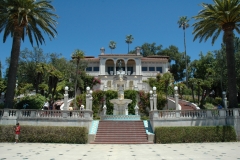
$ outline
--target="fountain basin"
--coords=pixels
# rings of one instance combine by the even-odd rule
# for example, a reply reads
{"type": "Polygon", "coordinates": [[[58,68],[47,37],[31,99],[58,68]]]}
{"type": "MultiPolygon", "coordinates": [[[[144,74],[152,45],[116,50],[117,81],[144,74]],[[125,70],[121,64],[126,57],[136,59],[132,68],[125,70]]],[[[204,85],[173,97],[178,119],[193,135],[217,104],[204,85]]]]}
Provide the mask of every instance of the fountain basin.
{"type": "Polygon", "coordinates": [[[114,104],[114,106],[113,115],[128,115],[128,104],[132,102],[132,100],[130,99],[112,99],[111,98],[110,103],[114,104]]]}
{"type": "Polygon", "coordinates": [[[132,100],[130,99],[112,99],[111,98],[110,103],[120,105],[128,104],[132,102],[132,100]]]}

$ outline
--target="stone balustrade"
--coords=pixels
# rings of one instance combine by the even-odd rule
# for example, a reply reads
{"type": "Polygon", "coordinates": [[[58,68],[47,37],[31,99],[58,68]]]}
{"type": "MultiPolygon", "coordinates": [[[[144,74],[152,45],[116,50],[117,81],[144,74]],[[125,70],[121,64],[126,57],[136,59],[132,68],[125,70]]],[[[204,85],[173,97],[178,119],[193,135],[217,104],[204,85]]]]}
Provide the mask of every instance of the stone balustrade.
{"type": "Polygon", "coordinates": [[[234,126],[237,136],[238,140],[240,140],[240,111],[239,107],[234,109],[224,109],[216,110],[218,109],[208,110],[162,110],[150,111],[149,116],[151,125],[154,131],[155,127],[172,126],[220,126],[229,125],[234,126]]]}
{"type": "Polygon", "coordinates": [[[15,109],[1,109],[0,112],[0,125],[14,125],[18,122],[22,125],[46,126],[78,126],[90,128],[93,117],[92,111],[90,110],[82,110],[84,111],[76,110],[71,111],[65,110],[44,110],[24,109],[19,110],[15,109]]]}
{"type": "Polygon", "coordinates": [[[6,115],[11,118],[11,117],[15,117],[19,119],[30,118],[40,119],[47,118],[63,118],[76,119],[92,118],[92,114],[91,114],[86,117],[86,116],[88,112],[87,110],[80,111],[80,110],[67,111],[59,110],[43,110],[25,109],[18,110],[16,109],[6,109],[8,110],[1,109],[0,112],[0,117],[1,119],[4,115],[6,117],[4,113],[4,112],[8,112],[6,115]],[[65,112],[67,116],[65,117],[64,118],[64,114],[65,112]]]}
{"type": "Polygon", "coordinates": [[[179,111],[173,110],[163,110],[151,111],[150,114],[150,119],[156,120],[159,119],[163,119],[180,118],[216,118],[220,117],[222,118],[227,117],[231,117],[236,116],[240,117],[240,109],[223,109],[219,110],[214,109],[210,110],[177,110],[179,111]]]}

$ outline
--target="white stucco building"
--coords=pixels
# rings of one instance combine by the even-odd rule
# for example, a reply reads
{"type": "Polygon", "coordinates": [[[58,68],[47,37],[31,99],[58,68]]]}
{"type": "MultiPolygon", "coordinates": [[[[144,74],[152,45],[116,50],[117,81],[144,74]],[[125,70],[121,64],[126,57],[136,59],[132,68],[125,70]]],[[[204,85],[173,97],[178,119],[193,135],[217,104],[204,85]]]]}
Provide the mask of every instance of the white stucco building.
{"type": "Polygon", "coordinates": [[[122,68],[123,72],[122,72],[125,82],[124,89],[129,89],[148,90],[149,88],[147,84],[143,82],[151,77],[156,77],[157,73],[163,74],[169,70],[169,56],[155,56],[143,57],[140,53],[140,48],[136,48],[136,54],[105,54],[105,49],[101,47],[100,52],[101,50],[99,57],[90,56],[86,56],[85,59],[89,65],[86,69],[87,74],[99,78],[101,81],[101,85],[94,86],[93,90],[99,89],[103,90],[104,89],[111,89],[115,90],[117,87],[115,83],[116,75],[120,74],[119,70],[122,68]]]}

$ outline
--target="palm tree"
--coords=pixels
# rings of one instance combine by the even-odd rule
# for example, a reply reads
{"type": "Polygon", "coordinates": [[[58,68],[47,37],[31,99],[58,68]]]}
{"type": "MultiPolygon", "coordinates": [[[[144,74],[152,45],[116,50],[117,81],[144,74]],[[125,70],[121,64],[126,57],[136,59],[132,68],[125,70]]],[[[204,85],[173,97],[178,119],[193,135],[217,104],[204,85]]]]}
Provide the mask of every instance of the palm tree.
{"type": "Polygon", "coordinates": [[[189,27],[189,23],[188,25],[189,19],[188,21],[187,16],[184,16],[180,17],[179,21],[177,23],[179,24],[179,28],[182,28],[184,32],[184,47],[185,51],[184,52],[185,60],[186,74],[186,84],[188,87],[188,74],[187,65],[188,67],[187,59],[186,48],[185,33],[185,29],[189,27]]]}
{"type": "Polygon", "coordinates": [[[125,41],[128,45],[128,54],[129,52],[129,44],[131,44],[134,39],[132,35],[127,35],[125,41]]]}
{"type": "Polygon", "coordinates": [[[0,34],[3,30],[3,43],[9,35],[13,38],[9,69],[8,80],[7,86],[6,97],[5,101],[4,108],[8,108],[13,107],[13,103],[14,95],[18,65],[19,56],[20,52],[21,40],[25,41],[24,40],[25,36],[28,35],[31,44],[33,45],[33,37],[38,45],[45,41],[41,30],[49,36],[54,38],[57,31],[55,30],[57,22],[55,18],[59,17],[51,12],[54,11],[54,7],[50,3],[50,1],[46,0],[39,1],[31,0],[0,0],[0,34]]]}
{"type": "Polygon", "coordinates": [[[203,3],[200,5],[204,8],[198,14],[198,15],[193,17],[197,22],[193,24],[194,28],[193,34],[195,34],[194,39],[195,40],[199,37],[200,41],[205,40],[205,42],[208,38],[212,37],[212,45],[215,41],[218,37],[222,30],[223,32],[223,41],[225,45],[226,49],[227,70],[228,74],[228,80],[229,102],[229,107],[233,108],[238,107],[237,97],[236,76],[235,68],[234,41],[234,34],[233,30],[237,31],[238,35],[240,32],[240,0],[214,0],[214,4],[209,4],[203,3]]]}
{"type": "Polygon", "coordinates": [[[111,49],[111,54],[112,52],[112,50],[116,48],[116,42],[115,42],[111,40],[109,44],[109,48],[111,49]]]}
{"type": "Polygon", "coordinates": [[[74,92],[75,96],[75,108],[76,106],[76,99],[77,85],[78,75],[77,77],[78,73],[80,60],[84,58],[84,52],[78,49],[76,50],[75,50],[71,57],[73,58],[71,59],[75,61],[77,66],[76,67],[76,73],[75,88],[75,94],[74,92]]]}

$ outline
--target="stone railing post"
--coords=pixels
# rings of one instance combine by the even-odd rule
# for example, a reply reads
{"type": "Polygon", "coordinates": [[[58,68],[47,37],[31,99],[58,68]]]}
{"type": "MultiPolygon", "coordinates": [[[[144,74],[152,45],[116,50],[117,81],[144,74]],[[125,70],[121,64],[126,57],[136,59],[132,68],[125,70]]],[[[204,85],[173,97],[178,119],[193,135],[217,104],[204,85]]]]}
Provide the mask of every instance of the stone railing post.
{"type": "Polygon", "coordinates": [[[155,110],[157,111],[150,111],[149,113],[150,117],[149,118],[153,120],[155,119],[159,119],[159,111],[155,110]]]}
{"type": "Polygon", "coordinates": [[[226,117],[226,110],[224,109],[220,109],[219,112],[219,116],[222,117],[226,117]]]}
{"type": "Polygon", "coordinates": [[[138,115],[138,111],[139,107],[138,108],[137,103],[134,109],[135,109],[135,115],[138,115]]]}
{"type": "Polygon", "coordinates": [[[92,90],[90,90],[89,99],[89,110],[92,110],[92,103],[93,99],[92,94],[92,90]]]}
{"type": "Polygon", "coordinates": [[[64,101],[64,105],[63,110],[69,110],[68,103],[68,91],[69,87],[67,85],[65,88],[64,101]]]}
{"type": "Polygon", "coordinates": [[[32,118],[36,117],[36,110],[31,110],[30,113],[30,117],[32,118]]]}
{"type": "Polygon", "coordinates": [[[64,118],[68,118],[68,111],[64,110],[62,110],[62,117],[64,118]]]}
{"type": "Polygon", "coordinates": [[[208,119],[210,117],[212,117],[212,113],[211,110],[207,110],[207,115],[208,119]]]}
{"type": "Polygon", "coordinates": [[[150,111],[153,111],[153,92],[154,91],[150,90],[150,111]]]}
{"type": "MultiPolygon", "coordinates": [[[[178,87],[176,86],[174,87],[175,93],[174,95],[175,99],[175,106],[176,110],[179,110],[178,99],[179,98],[178,91],[178,87]]],[[[178,111],[177,113],[179,113],[178,111]]],[[[177,115],[177,114],[176,113],[176,115],[177,115]]],[[[180,116],[180,115],[179,114],[179,116],[180,116]]]]}
{"type": "Polygon", "coordinates": [[[157,98],[156,87],[153,87],[153,98],[154,104],[153,107],[154,105],[154,110],[157,110],[157,98]]]}
{"type": "Polygon", "coordinates": [[[1,118],[7,119],[9,116],[9,110],[10,109],[6,108],[5,107],[3,117],[1,118]]]}
{"type": "Polygon", "coordinates": [[[19,115],[18,111],[20,110],[12,110],[8,108],[5,108],[4,111],[3,115],[1,119],[1,124],[6,125],[15,125],[18,121],[18,113],[19,115]]]}
{"type": "Polygon", "coordinates": [[[89,94],[87,92],[86,97],[86,103],[85,108],[88,109],[89,109],[89,94]]]}
{"type": "Polygon", "coordinates": [[[236,109],[233,109],[233,116],[236,117],[240,116],[239,113],[238,109],[234,108],[236,109]]]}
{"type": "Polygon", "coordinates": [[[104,103],[103,110],[103,115],[106,115],[106,112],[107,108],[105,104],[104,103]]]}
{"type": "Polygon", "coordinates": [[[227,103],[226,92],[224,91],[222,92],[223,102],[224,108],[227,109],[227,103]]]}
{"type": "Polygon", "coordinates": [[[84,112],[84,119],[88,119],[92,120],[93,118],[92,117],[92,113],[94,113],[90,110],[86,110],[82,111],[84,112]]]}

